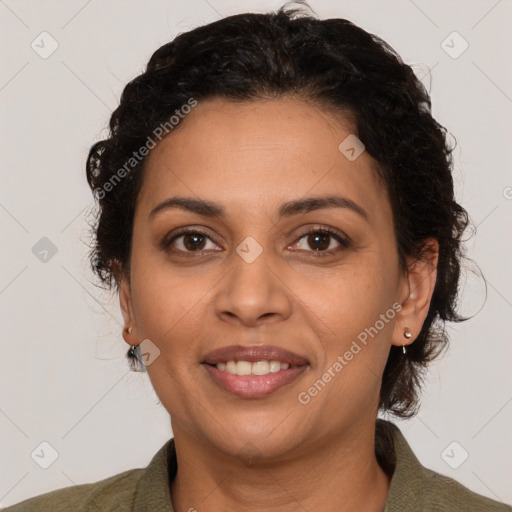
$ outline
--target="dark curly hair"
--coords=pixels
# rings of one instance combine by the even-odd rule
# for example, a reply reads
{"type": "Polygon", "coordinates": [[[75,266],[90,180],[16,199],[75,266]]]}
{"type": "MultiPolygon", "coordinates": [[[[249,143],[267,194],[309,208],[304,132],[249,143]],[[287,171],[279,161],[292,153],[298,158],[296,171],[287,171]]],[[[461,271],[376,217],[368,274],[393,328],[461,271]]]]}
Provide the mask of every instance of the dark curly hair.
{"type": "Polygon", "coordinates": [[[131,243],[135,205],[144,175],[145,150],[155,138],[160,126],[167,126],[166,134],[172,132],[172,117],[179,127],[186,105],[216,97],[235,102],[278,98],[289,94],[315,103],[332,112],[349,115],[366,150],[378,164],[376,172],[386,188],[392,209],[400,266],[406,272],[406,257],[424,258],[428,249],[424,241],[431,236],[439,242],[437,279],[427,317],[417,338],[404,356],[400,347],[392,346],[382,378],[379,409],[401,417],[411,417],[418,413],[420,388],[428,363],[438,356],[447,345],[446,321],[464,321],[456,310],[462,259],[466,257],[460,240],[469,223],[467,211],[455,201],[452,174],[452,148],[447,141],[447,130],[432,118],[430,95],[413,71],[386,42],[344,19],[319,20],[306,3],[298,1],[286,4],[277,11],[266,14],[249,13],[231,16],[181,34],[154,52],[144,72],[129,82],[122,93],[120,104],[111,116],[109,137],[91,146],[87,161],[87,180],[99,205],[92,230],[91,266],[103,285],[119,287],[113,265],[117,264],[125,277],[129,278],[131,243]]]}

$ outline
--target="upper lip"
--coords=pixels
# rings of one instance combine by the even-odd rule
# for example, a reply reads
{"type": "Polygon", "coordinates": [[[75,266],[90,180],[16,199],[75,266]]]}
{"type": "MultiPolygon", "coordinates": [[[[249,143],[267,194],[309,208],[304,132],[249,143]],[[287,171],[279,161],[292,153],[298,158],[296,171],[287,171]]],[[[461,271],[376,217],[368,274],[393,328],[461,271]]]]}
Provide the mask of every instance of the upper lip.
{"type": "Polygon", "coordinates": [[[220,362],[226,362],[232,360],[254,362],[264,360],[275,360],[292,365],[300,366],[308,364],[308,360],[286,349],[275,346],[267,345],[255,345],[251,346],[233,345],[220,348],[209,353],[204,358],[203,363],[210,364],[216,364],[220,362]]]}

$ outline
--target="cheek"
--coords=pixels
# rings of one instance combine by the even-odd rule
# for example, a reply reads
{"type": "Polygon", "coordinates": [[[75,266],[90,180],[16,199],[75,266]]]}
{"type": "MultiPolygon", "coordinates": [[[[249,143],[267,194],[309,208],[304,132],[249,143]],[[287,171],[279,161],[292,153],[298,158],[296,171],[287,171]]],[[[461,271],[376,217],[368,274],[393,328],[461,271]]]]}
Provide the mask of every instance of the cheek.
{"type": "Polygon", "coordinates": [[[204,322],[204,301],[208,299],[208,290],[214,286],[215,281],[211,279],[211,284],[203,276],[182,272],[157,258],[141,251],[139,255],[132,255],[132,302],[140,339],[149,339],[159,347],[164,358],[169,360],[169,364],[175,366],[177,361],[195,361],[195,348],[200,337],[200,327],[204,322]],[[196,343],[190,343],[194,339],[196,343]]]}
{"type": "Polygon", "coordinates": [[[347,264],[323,274],[317,274],[306,280],[297,279],[293,288],[309,308],[315,312],[326,325],[326,330],[330,327],[337,332],[355,334],[350,330],[359,326],[364,328],[370,321],[374,321],[391,306],[394,300],[394,290],[397,285],[394,281],[393,270],[382,261],[379,257],[378,251],[368,252],[356,254],[347,264]],[[340,325],[344,326],[340,332],[340,325]]]}
{"type": "Polygon", "coordinates": [[[303,288],[301,294],[304,304],[303,312],[318,338],[312,342],[318,355],[318,364],[313,381],[330,371],[325,377],[334,384],[329,384],[329,390],[321,401],[329,397],[336,401],[338,396],[351,396],[355,402],[365,401],[367,396],[374,398],[380,385],[380,378],[387,359],[396,312],[392,306],[395,300],[396,275],[393,271],[393,267],[380,258],[380,252],[375,250],[356,257],[358,262],[339,269],[328,278],[317,281],[317,286],[309,288],[309,296],[303,288]]]}
{"type": "Polygon", "coordinates": [[[343,403],[343,412],[337,421],[342,421],[346,417],[356,417],[367,405],[377,400],[381,384],[381,378],[389,352],[389,340],[393,331],[394,320],[396,313],[392,306],[395,301],[393,290],[392,270],[388,268],[386,273],[382,264],[368,254],[364,264],[353,265],[321,283],[322,287],[308,297],[304,292],[304,313],[318,338],[312,341],[311,346],[316,345],[315,351],[318,355],[318,364],[302,391],[310,398],[314,409],[320,413],[328,404],[343,403]]]}

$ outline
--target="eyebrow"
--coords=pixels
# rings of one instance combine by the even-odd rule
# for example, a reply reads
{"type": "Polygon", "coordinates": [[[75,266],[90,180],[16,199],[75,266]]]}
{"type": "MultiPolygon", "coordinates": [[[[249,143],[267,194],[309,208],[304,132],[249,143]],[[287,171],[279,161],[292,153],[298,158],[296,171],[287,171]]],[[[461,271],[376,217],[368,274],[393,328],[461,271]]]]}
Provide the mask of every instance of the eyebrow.
{"type": "MultiPolygon", "coordinates": [[[[363,218],[366,222],[370,223],[368,213],[359,205],[349,198],[333,195],[322,197],[311,197],[287,202],[282,204],[279,209],[278,214],[279,218],[287,218],[295,215],[308,213],[317,210],[333,208],[345,208],[351,210],[363,218]]],[[[172,208],[177,208],[203,216],[208,217],[224,219],[226,216],[224,208],[219,204],[206,200],[187,197],[171,197],[163,201],[153,208],[149,215],[150,220],[161,211],[172,208]]]]}

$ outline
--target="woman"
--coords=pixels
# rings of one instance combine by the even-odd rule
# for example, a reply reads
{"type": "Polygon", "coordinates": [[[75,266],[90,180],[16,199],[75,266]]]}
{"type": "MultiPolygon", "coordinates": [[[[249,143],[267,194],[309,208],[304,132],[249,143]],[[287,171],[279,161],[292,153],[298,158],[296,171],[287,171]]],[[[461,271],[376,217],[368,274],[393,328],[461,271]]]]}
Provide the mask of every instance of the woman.
{"type": "Polygon", "coordinates": [[[394,423],[377,418],[378,411],[408,418],[418,411],[421,377],[428,364],[447,346],[444,321],[464,321],[455,308],[463,252],[460,240],[468,224],[467,212],[454,200],[451,153],[444,130],[431,116],[429,96],[408,65],[381,39],[342,19],[319,20],[298,11],[283,8],[277,13],[236,15],[185,33],[154,52],[146,71],[128,84],[110,123],[110,136],[92,146],[87,163],[87,180],[99,204],[91,264],[101,280],[118,291],[132,368],[146,371],[158,396],[170,415],[173,435],[146,468],[130,470],[95,483],[61,489],[22,502],[7,511],[52,510],[215,511],[312,510],[339,511],[507,511],[512,507],[479,495],[451,479],[423,467],[394,423]]]}

